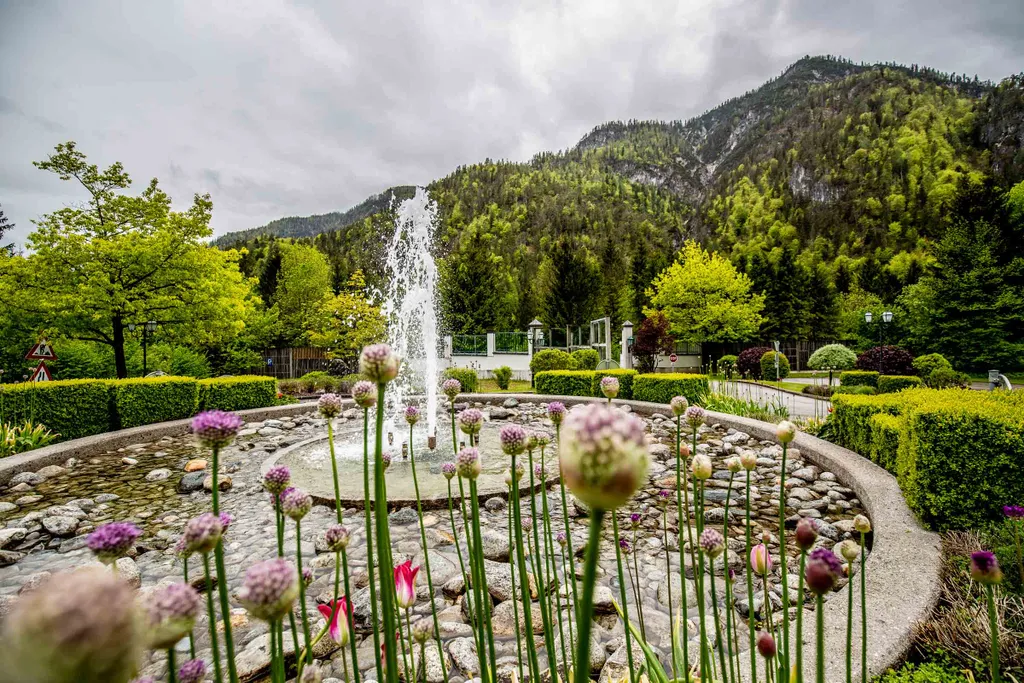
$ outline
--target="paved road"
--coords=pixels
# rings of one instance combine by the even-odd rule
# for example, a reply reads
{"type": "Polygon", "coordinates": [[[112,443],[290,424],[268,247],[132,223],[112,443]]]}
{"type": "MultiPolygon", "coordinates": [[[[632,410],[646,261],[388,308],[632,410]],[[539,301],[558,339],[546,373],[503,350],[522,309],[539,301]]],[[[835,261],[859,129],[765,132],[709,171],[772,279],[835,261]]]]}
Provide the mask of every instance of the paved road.
{"type": "Polygon", "coordinates": [[[794,394],[766,386],[741,382],[725,382],[714,380],[712,386],[714,390],[736,396],[743,399],[752,400],[762,404],[779,403],[787,407],[791,417],[814,417],[825,418],[830,403],[826,400],[813,398],[808,396],[794,394]]]}

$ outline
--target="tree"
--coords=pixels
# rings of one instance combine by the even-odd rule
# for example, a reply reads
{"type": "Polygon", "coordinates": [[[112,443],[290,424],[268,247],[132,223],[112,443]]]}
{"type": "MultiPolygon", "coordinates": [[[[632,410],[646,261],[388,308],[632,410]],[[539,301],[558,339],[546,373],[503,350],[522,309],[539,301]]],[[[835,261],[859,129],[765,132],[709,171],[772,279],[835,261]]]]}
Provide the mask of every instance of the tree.
{"type": "Polygon", "coordinates": [[[479,217],[464,229],[456,249],[443,260],[440,267],[439,289],[445,328],[453,334],[480,334],[513,324],[514,316],[511,297],[516,288],[504,258],[494,251],[493,214],[488,217],[479,217]]]}
{"type": "Polygon", "coordinates": [[[329,349],[329,357],[350,360],[356,358],[364,346],[383,341],[386,335],[386,322],[379,307],[367,298],[365,279],[361,270],[357,270],[350,277],[344,289],[335,296],[321,301],[319,307],[310,313],[310,328],[308,332],[311,343],[315,346],[329,349]]]}
{"type": "Polygon", "coordinates": [[[119,162],[102,171],[86,159],[73,142],[59,144],[52,155],[34,165],[65,180],[75,179],[89,195],[82,207],[65,207],[42,217],[28,238],[29,256],[0,260],[0,300],[10,303],[24,323],[50,334],[101,343],[113,347],[117,377],[126,377],[125,341],[128,324],[157,321],[161,340],[206,344],[228,339],[242,331],[247,310],[254,302],[237,266],[238,252],[214,250],[205,244],[212,232],[209,226],[212,204],[209,195],[195,195],[191,206],[184,212],[172,211],[170,198],[153,178],[138,197],[120,192],[130,187],[132,181],[119,162]]]}
{"type": "Polygon", "coordinates": [[[747,340],[756,335],[763,321],[764,295],[752,293],[750,280],[745,274],[739,273],[729,261],[717,253],[709,253],[693,241],[687,241],[677,256],[676,261],[658,275],[649,291],[653,308],[663,311],[670,322],[672,335],[678,340],[692,342],[709,341],[726,342],[747,340]]]}
{"type": "Polygon", "coordinates": [[[765,320],[761,327],[761,337],[768,339],[799,339],[807,337],[810,331],[811,277],[806,268],[797,263],[794,252],[791,248],[776,249],[770,258],[760,251],[753,253],[748,262],[747,273],[750,278],[753,289],[764,294],[765,302],[763,313],[765,320]]]}
{"type": "Polygon", "coordinates": [[[587,324],[592,318],[600,290],[600,274],[598,268],[578,238],[563,236],[557,240],[551,250],[548,266],[548,288],[544,304],[544,322],[551,327],[575,327],[587,324]]]}
{"type": "Polygon", "coordinates": [[[13,230],[15,226],[14,224],[10,222],[4,214],[2,208],[0,208],[0,256],[9,256],[14,254],[14,245],[13,243],[5,245],[3,243],[4,234],[13,230]]]}
{"type": "Polygon", "coordinates": [[[654,372],[657,356],[661,354],[669,354],[673,352],[675,341],[669,332],[669,322],[666,316],[660,311],[650,311],[649,315],[641,322],[634,339],[632,353],[637,362],[638,369],[642,372],[654,372]]]}
{"type": "Polygon", "coordinates": [[[331,287],[331,269],[326,257],[313,246],[295,243],[281,243],[281,259],[274,304],[280,318],[282,342],[294,346],[303,346],[309,343],[310,316],[324,305],[333,295],[331,287]]]}

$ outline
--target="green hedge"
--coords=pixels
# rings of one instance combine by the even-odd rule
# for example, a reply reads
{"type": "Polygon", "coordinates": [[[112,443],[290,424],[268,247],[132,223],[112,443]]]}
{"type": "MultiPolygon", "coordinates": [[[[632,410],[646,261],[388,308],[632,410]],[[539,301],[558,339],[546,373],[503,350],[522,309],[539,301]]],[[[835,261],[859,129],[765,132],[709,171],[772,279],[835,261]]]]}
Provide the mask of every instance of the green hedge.
{"type": "Polygon", "coordinates": [[[595,375],[593,371],[553,370],[538,372],[534,378],[535,391],[539,394],[566,396],[593,396],[592,388],[595,375]]]}
{"type": "Polygon", "coordinates": [[[924,384],[921,378],[916,376],[892,375],[879,375],[877,382],[877,390],[879,394],[898,392],[905,389],[921,387],[924,384]]]}
{"type": "Polygon", "coordinates": [[[900,417],[885,413],[877,413],[870,418],[868,423],[870,458],[877,464],[890,471],[895,471],[899,440],[899,435],[902,428],[902,422],[900,417]]]}
{"type": "Polygon", "coordinates": [[[850,371],[843,371],[840,375],[840,384],[847,386],[864,386],[877,387],[879,377],[880,373],[876,371],[848,370],[850,371]]]}
{"type": "Polygon", "coordinates": [[[276,381],[272,377],[252,376],[238,376],[222,378],[199,380],[199,410],[210,410],[215,409],[229,411],[252,409],[274,405],[277,397],[276,381]]]}
{"type": "Polygon", "coordinates": [[[458,380],[461,385],[463,393],[474,393],[477,391],[478,379],[476,371],[469,368],[449,368],[443,372],[443,379],[453,378],[458,380]]]}
{"type": "Polygon", "coordinates": [[[112,383],[113,400],[119,426],[124,429],[155,423],[188,418],[197,412],[199,403],[199,395],[198,382],[190,377],[163,377],[128,379],[112,383]]]}
{"type": "Polygon", "coordinates": [[[638,374],[636,370],[630,369],[608,369],[594,372],[591,387],[591,395],[598,397],[603,397],[600,385],[602,378],[607,377],[614,377],[618,379],[620,388],[617,398],[624,399],[633,399],[633,383],[635,378],[638,374]]]}
{"type": "Polygon", "coordinates": [[[22,423],[29,420],[42,424],[52,431],[60,434],[61,440],[75,439],[116,429],[109,381],[77,379],[59,381],[0,385],[0,422],[13,423],[22,423]]]}
{"type": "Polygon", "coordinates": [[[576,362],[576,369],[585,370],[595,370],[600,360],[600,355],[595,349],[589,348],[577,349],[570,354],[571,358],[576,362]]]}
{"type": "Polygon", "coordinates": [[[676,373],[652,373],[638,375],[633,379],[632,393],[635,400],[667,404],[676,396],[685,396],[690,403],[700,403],[709,391],[709,384],[707,375],[676,373]]]}
{"type": "Polygon", "coordinates": [[[530,370],[534,375],[540,372],[555,370],[573,370],[577,369],[576,360],[568,353],[564,351],[556,349],[543,349],[536,352],[530,361],[530,370]]]}

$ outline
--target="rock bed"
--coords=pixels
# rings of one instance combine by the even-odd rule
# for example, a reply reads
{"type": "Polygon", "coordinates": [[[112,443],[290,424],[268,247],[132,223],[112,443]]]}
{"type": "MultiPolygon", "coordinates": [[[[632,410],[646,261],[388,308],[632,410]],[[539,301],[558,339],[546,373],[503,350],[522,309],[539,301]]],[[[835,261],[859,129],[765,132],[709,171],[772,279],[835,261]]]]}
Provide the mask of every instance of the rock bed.
{"type": "MultiPolygon", "coordinates": [[[[167,438],[19,475],[0,494],[0,618],[22,591],[34,588],[47,574],[92,562],[83,535],[104,521],[130,519],[145,531],[135,552],[118,566],[126,577],[147,587],[182,577],[182,565],[170,549],[188,518],[209,508],[209,493],[203,489],[204,471],[183,472],[205,456],[189,437],[167,438]]],[[[276,554],[271,503],[261,484],[260,465],[273,451],[325,432],[324,421],[311,414],[247,424],[234,445],[222,451],[223,509],[237,518],[226,537],[226,572],[231,589],[236,589],[247,566],[276,554]]],[[[620,533],[633,542],[629,513],[641,512],[634,549],[648,640],[668,664],[670,640],[667,594],[670,579],[675,607],[679,612],[678,522],[673,503],[667,515],[671,580],[665,566],[664,515],[655,504],[659,489],[675,489],[674,420],[657,415],[645,419],[652,439],[650,481],[630,506],[619,511],[620,533]]],[[[781,610],[777,540],[778,486],[782,448],[772,442],[759,442],[742,433],[711,425],[700,428],[698,450],[711,456],[717,470],[707,484],[705,523],[721,528],[725,497],[730,494],[729,565],[736,570],[736,612],[748,615],[744,573],[744,472],[737,474],[730,492],[724,458],[748,449],[758,453],[757,468],[751,475],[752,533],[755,540],[767,529],[776,572],[769,596],[776,614],[781,610]]],[[[438,616],[453,681],[457,683],[477,665],[471,629],[465,610],[465,590],[455,550],[466,546],[452,536],[446,510],[424,513],[438,616]]],[[[863,511],[854,493],[790,449],[787,465],[787,527],[803,516],[819,519],[819,544],[827,548],[852,534],[852,518],[863,511]]],[[[481,509],[483,536],[499,670],[507,673],[517,666],[515,637],[525,626],[514,624],[508,556],[508,511],[506,501],[493,497],[481,509]]],[[[591,672],[618,680],[627,670],[623,630],[611,603],[619,597],[609,522],[601,551],[591,672]]],[[[349,553],[360,667],[372,680],[376,655],[369,629],[369,605],[362,511],[349,509],[344,516],[353,538],[349,553]]],[[[325,553],[321,534],[334,520],[334,510],[317,506],[303,521],[302,552],[316,579],[307,592],[311,600],[330,600],[333,583],[333,554],[325,553]]],[[[239,671],[244,680],[262,680],[269,658],[267,627],[235,604],[232,611],[239,671]]],[[[415,509],[402,508],[390,514],[395,562],[423,563],[415,509]]],[[[477,404],[493,420],[508,420],[553,433],[542,404],[508,399],[502,407],[477,404]]],[[[587,532],[586,509],[569,495],[573,548],[582,550],[587,532]]],[[[325,637],[315,651],[328,676],[342,677],[341,653],[325,637]]],[[[697,629],[694,572],[686,552],[686,593],[691,607],[688,634],[695,649],[697,629]]],[[[547,492],[553,535],[564,528],[558,484],[547,492]]],[[[436,645],[427,644],[425,677],[431,683],[443,680],[436,645]]],[[[414,620],[431,614],[425,575],[420,573],[414,620]]],[[[205,618],[196,627],[198,656],[210,660],[205,618]]],[[[142,673],[159,676],[165,672],[163,656],[150,658],[142,673]]],[[[535,647],[543,649],[539,603],[534,602],[535,647]]],[[[561,581],[563,629],[569,625],[568,587],[561,581]]],[[[295,553],[294,524],[287,525],[286,553],[295,553]]],[[[638,621],[633,587],[626,586],[631,619],[638,621]]],[[[311,625],[317,631],[322,623],[310,604],[311,625]]],[[[361,414],[350,410],[339,421],[359,421],[361,414]]],[[[760,615],[762,592],[755,590],[754,611],[760,615]]],[[[747,647],[744,624],[739,634],[739,650],[747,647]]],[[[797,577],[790,576],[791,596],[795,602],[797,577]]],[[[199,573],[199,562],[192,560],[192,579],[199,573]]],[[[529,497],[523,497],[524,516],[529,514],[529,497]]],[[[291,649],[291,634],[285,634],[286,649],[291,649]]],[[[540,520],[541,497],[534,499],[540,520]]],[[[715,573],[725,571],[720,559],[715,573]]],[[[631,569],[635,558],[624,556],[631,569]]],[[[187,639],[178,648],[187,652],[187,639]]],[[[718,597],[725,591],[719,580],[718,597]]]]}

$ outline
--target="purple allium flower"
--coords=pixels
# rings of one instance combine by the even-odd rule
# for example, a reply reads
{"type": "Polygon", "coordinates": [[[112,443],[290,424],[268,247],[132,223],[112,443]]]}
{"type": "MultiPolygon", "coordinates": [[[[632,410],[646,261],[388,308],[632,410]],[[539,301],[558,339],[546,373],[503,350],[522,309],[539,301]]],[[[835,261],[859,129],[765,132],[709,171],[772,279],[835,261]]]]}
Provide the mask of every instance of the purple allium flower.
{"type": "Polygon", "coordinates": [[[168,649],[191,632],[200,608],[200,597],[196,590],[184,583],[172,583],[151,592],[144,602],[148,645],[154,649],[168,649]]]}
{"type": "Polygon", "coordinates": [[[145,676],[133,679],[128,683],[157,683],[153,677],[149,676],[145,676]]]}
{"type": "Polygon", "coordinates": [[[718,530],[708,528],[703,531],[699,538],[699,542],[700,546],[708,556],[714,559],[724,551],[725,547],[725,540],[722,535],[718,530]]]}
{"type": "Polygon", "coordinates": [[[567,412],[564,404],[556,401],[557,402],[552,402],[547,405],[547,411],[549,419],[556,425],[558,425],[562,423],[567,412]]]}
{"type": "Polygon", "coordinates": [[[626,554],[630,553],[632,549],[629,541],[625,538],[619,538],[619,546],[622,552],[626,554]]]}
{"type": "Polygon", "coordinates": [[[590,404],[570,414],[566,421],[559,455],[562,477],[573,493],[585,503],[595,508],[614,510],[627,502],[646,478],[648,466],[648,444],[643,422],[634,415],[617,410],[605,404],[590,404]]]}
{"type": "Polygon", "coordinates": [[[526,532],[530,532],[533,526],[533,522],[532,517],[524,516],[521,520],[521,525],[522,529],[526,532]]]}
{"type": "Polygon", "coordinates": [[[1003,513],[1007,518],[1016,519],[1024,519],[1024,506],[1008,505],[1003,507],[1003,513]]]}
{"type": "Polygon", "coordinates": [[[687,399],[683,396],[676,396],[671,399],[670,404],[671,409],[674,415],[678,416],[682,416],[685,412],[689,405],[687,399]]]}
{"type": "Polygon", "coordinates": [[[691,469],[695,478],[699,480],[708,480],[712,475],[713,469],[713,465],[710,457],[705,454],[696,454],[691,461],[691,469]]]}
{"type": "Polygon", "coordinates": [[[196,436],[200,443],[209,448],[218,449],[227,445],[234,439],[243,424],[243,420],[233,413],[217,410],[203,411],[194,417],[191,424],[191,431],[196,436]]]}
{"type": "Polygon", "coordinates": [[[365,347],[361,354],[359,363],[360,373],[372,382],[379,384],[385,384],[395,379],[398,374],[401,361],[388,344],[376,344],[365,347]]]}
{"type": "Polygon", "coordinates": [[[277,621],[287,615],[299,593],[298,575],[294,565],[284,558],[277,558],[256,563],[247,570],[242,585],[237,594],[239,600],[253,617],[270,622],[277,621]]]}
{"type": "Polygon", "coordinates": [[[528,451],[532,451],[539,448],[539,442],[537,433],[533,431],[527,431],[527,438],[526,447],[528,451]]]}
{"type": "Polygon", "coordinates": [[[219,519],[221,523],[222,529],[222,535],[228,531],[228,529],[235,519],[230,513],[222,512],[219,515],[219,519]]]}
{"type": "Polygon", "coordinates": [[[189,547],[184,536],[180,536],[174,547],[174,552],[179,558],[186,559],[191,556],[193,552],[189,547]]]}
{"type": "Polygon", "coordinates": [[[854,519],[854,528],[858,533],[865,534],[871,532],[872,528],[870,520],[866,516],[858,514],[854,519]]]}
{"type": "Polygon", "coordinates": [[[541,431],[537,431],[532,433],[531,437],[534,439],[536,446],[542,449],[551,443],[551,438],[549,434],[545,432],[541,431]]]}
{"type": "Polygon", "coordinates": [[[632,529],[636,529],[639,527],[641,519],[641,515],[636,512],[630,513],[630,521],[632,529]]]}
{"type": "Polygon", "coordinates": [[[769,660],[773,659],[777,653],[777,649],[775,641],[771,634],[762,631],[757,638],[756,647],[761,656],[769,660]]]}
{"type": "Polygon", "coordinates": [[[330,552],[339,552],[345,549],[348,545],[350,541],[350,533],[345,526],[338,524],[333,524],[326,530],[325,535],[326,544],[330,552]]]}
{"type": "Polygon", "coordinates": [[[803,518],[798,521],[795,534],[797,546],[802,550],[807,551],[811,549],[814,545],[818,536],[818,530],[814,522],[809,518],[803,518]]]}
{"type": "Polygon", "coordinates": [[[281,493],[281,509],[284,514],[297,522],[301,520],[312,509],[312,498],[307,492],[295,487],[290,487],[281,493]]]}
{"type": "Polygon", "coordinates": [[[354,384],[351,390],[352,398],[359,407],[366,409],[374,406],[377,401],[377,386],[368,380],[360,380],[354,384]]]}
{"type": "Polygon", "coordinates": [[[705,417],[705,413],[704,409],[696,405],[687,407],[684,414],[684,418],[690,427],[695,430],[704,423],[705,417]]]}
{"type": "Polygon", "coordinates": [[[87,536],[87,545],[102,563],[111,564],[128,553],[142,532],[131,522],[111,522],[98,527],[87,536]]]}
{"type": "Polygon", "coordinates": [[[93,566],[55,574],[43,581],[38,588],[21,596],[5,618],[0,643],[0,659],[3,663],[4,680],[69,683],[80,681],[126,681],[135,674],[142,654],[144,625],[138,614],[134,590],[121,578],[104,568],[93,566]]]}
{"type": "Polygon", "coordinates": [[[307,587],[313,582],[314,578],[313,573],[311,569],[307,567],[303,569],[301,577],[303,584],[307,587]]]}
{"type": "Polygon", "coordinates": [[[334,418],[341,412],[342,404],[340,396],[334,393],[326,393],[321,396],[318,401],[318,409],[321,416],[328,419],[334,418]]]}
{"type": "Polygon", "coordinates": [[[567,541],[567,535],[563,532],[558,532],[556,536],[556,540],[561,547],[566,547],[567,541]]]}
{"type": "Polygon", "coordinates": [[[191,551],[206,554],[214,550],[223,533],[223,527],[218,516],[211,513],[204,513],[190,520],[186,523],[183,533],[186,547],[191,551]]]}
{"type": "Polygon", "coordinates": [[[612,376],[604,376],[600,382],[600,387],[604,396],[609,399],[617,397],[620,389],[619,380],[612,376]]]}
{"type": "Polygon", "coordinates": [[[382,452],[381,459],[382,467],[385,472],[390,466],[393,460],[394,456],[392,450],[386,450],[382,452]]]}
{"type": "Polygon", "coordinates": [[[268,470],[264,476],[264,488],[273,494],[278,495],[284,491],[290,485],[290,472],[289,468],[283,465],[276,465],[268,470]]]}
{"type": "Polygon", "coordinates": [[[474,435],[479,433],[482,427],[484,417],[482,412],[478,409],[472,408],[467,408],[459,413],[457,417],[460,430],[469,435],[474,435]]]}
{"type": "Polygon", "coordinates": [[[824,548],[818,548],[810,553],[807,560],[805,572],[805,581],[809,590],[818,595],[822,595],[832,589],[843,571],[841,561],[832,551],[824,548]]]}
{"type": "Polygon", "coordinates": [[[527,446],[528,442],[528,435],[526,430],[521,426],[517,424],[509,424],[502,427],[499,433],[499,439],[504,453],[508,455],[517,455],[523,453],[527,446]]]}
{"type": "Polygon", "coordinates": [[[457,467],[456,463],[449,461],[442,463],[440,468],[442,473],[449,482],[454,476],[457,472],[457,467]]]}
{"type": "Polygon", "coordinates": [[[666,511],[671,501],[672,492],[666,489],[663,489],[658,492],[656,503],[657,507],[663,511],[666,511]]]}
{"type": "Polygon", "coordinates": [[[784,420],[777,425],[776,432],[777,438],[781,444],[787,444],[793,441],[797,432],[797,428],[795,424],[787,420],[784,420]]]}
{"type": "Polygon", "coordinates": [[[414,405],[409,405],[405,407],[404,415],[406,422],[410,425],[414,425],[420,420],[420,409],[414,405]]]}
{"type": "Polygon", "coordinates": [[[1002,580],[1003,576],[997,560],[995,554],[990,551],[978,551],[971,554],[971,575],[973,579],[979,583],[990,585],[999,584],[1002,580]]]}
{"type": "Polygon", "coordinates": [[[442,392],[448,397],[450,401],[454,402],[455,398],[461,393],[462,389],[461,383],[458,379],[452,378],[448,378],[442,384],[442,392]]]}
{"type": "Polygon", "coordinates": [[[204,661],[199,659],[191,659],[182,664],[178,671],[178,683],[202,683],[206,673],[206,667],[204,661]]]}
{"type": "Polygon", "coordinates": [[[457,467],[459,476],[469,480],[475,480],[481,472],[481,466],[479,452],[477,448],[470,447],[461,449],[457,456],[457,467]]]}
{"type": "Polygon", "coordinates": [[[541,463],[536,463],[534,467],[534,473],[535,477],[542,480],[545,478],[545,474],[544,469],[541,463]]]}

